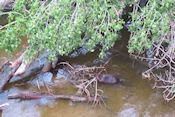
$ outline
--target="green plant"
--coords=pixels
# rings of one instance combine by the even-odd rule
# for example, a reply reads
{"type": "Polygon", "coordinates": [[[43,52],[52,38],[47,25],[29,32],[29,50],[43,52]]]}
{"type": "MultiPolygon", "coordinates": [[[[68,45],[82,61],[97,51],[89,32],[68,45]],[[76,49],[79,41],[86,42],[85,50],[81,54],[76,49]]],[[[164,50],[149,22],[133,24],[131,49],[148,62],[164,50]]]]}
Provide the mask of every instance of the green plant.
{"type": "Polygon", "coordinates": [[[139,8],[139,6],[135,4],[133,12],[131,15],[132,17],[132,21],[130,26],[131,36],[128,47],[129,51],[133,56],[142,60],[147,60],[149,68],[148,70],[142,73],[143,76],[154,80],[155,82],[154,87],[156,88],[160,88],[164,90],[163,93],[164,99],[167,101],[174,99],[175,95],[175,81],[174,83],[175,77],[175,65],[174,67],[175,61],[175,37],[175,32],[174,34],[175,28],[175,19],[174,21],[175,15],[175,4],[173,0],[149,0],[147,4],[144,8],[139,8]]]}
{"type": "Polygon", "coordinates": [[[161,40],[163,40],[168,43],[170,39],[166,39],[165,36],[169,33],[170,29],[170,28],[169,24],[173,15],[171,14],[173,13],[175,9],[173,0],[149,0],[147,4],[144,8],[140,8],[137,3],[137,5],[135,5],[133,11],[131,15],[132,17],[132,21],[129,29],[131,33],[131,38],[130,36],[129,44],[128,49],[129,47],[129,53],[136,53],[141,54],[147,50],[151,49],[153,44],[153,43],[157,43],[161,40]]]}
{"type": "Polygon", "coordinates": [[[113,46],[117,38],[117,32],[122,29],[124,21],[120,18],[119,14],[115,14],[119,11],[118,10],[124,7],[124,1],[108,0],[72,0],[52,0],[48,1],[34,0],[16,0],[14,4],[14,10],[7,13],[8,15],[9,23],[5,27],[0,33],[0,49],[4,49],[7,51],[14,51],[18,48],[21,43],[21,38],[26,36],[27,38],[28,48],[27,46],[26,60],[30,60],[36,57],[36,55],[43,53],[46,48],[50,53],[49,60],[53,60],[56,55],[67,55],[78,48],[85,45],[89,51],[93,52],[94,48],[98,43],[102,45],[100,56],[101,57],[105,56],[105,51],[113,46]],[[91,38],[87,41],[83,40],[84,35],[91,38]]]}

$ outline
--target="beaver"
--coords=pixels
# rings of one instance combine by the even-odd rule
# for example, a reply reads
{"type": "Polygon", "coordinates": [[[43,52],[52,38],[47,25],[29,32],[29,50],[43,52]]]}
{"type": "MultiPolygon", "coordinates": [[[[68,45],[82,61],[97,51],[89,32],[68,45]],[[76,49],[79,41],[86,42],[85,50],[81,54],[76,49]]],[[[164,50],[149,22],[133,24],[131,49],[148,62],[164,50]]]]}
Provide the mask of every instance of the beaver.
{"type": "Polygon", "coordinates": [[[97,76],[97,80],[102,83],[112,84],[116,84],[121,83],[121,79],[116,76],[117,75],[107,74],[100,74],[98,75],[97,76]]]}

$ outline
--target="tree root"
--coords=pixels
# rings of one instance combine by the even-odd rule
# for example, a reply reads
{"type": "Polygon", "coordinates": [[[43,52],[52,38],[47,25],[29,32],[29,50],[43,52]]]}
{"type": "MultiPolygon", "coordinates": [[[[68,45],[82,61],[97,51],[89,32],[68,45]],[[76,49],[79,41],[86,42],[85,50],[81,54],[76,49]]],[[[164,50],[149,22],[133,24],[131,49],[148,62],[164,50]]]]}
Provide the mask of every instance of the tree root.
{"type": "Polygon", "coordinates": [[[149,65],[149,69],[146,71],[142,73],[142,76],[146,78],[153,79],[155,82],[153,88],[160,88],[164,90],[163,92],[163,96],[166,101],[169,101],[175,98],[175,27],[174,20],[172,20],[169,24],[170,28],[170,32],[166,35],[163,35],[160,41],[156,43],[153,43],[152,48],[150,51],[149,58],[148,57],[144,57],[140,55],[133,55],[136,59],[145,60],[147,61],[149,65]],[[169,42],[168,44],[166,41],[167,39],[169,42]]]}

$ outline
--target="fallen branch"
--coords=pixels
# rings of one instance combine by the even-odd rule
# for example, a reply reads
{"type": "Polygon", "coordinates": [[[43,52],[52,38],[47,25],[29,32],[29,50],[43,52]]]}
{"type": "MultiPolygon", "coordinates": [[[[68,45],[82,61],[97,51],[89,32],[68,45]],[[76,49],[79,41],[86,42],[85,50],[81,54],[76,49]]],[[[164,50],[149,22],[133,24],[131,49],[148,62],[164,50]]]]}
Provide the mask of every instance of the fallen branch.
{"type": "Polygon", "coordinates": [[[30,93],[20,93],[18,94],[9,95],[8,98],[11,99],[18,99],[16,98],[25,99],[39,99],[43,98],[54,99],[63,99],[70,100],[74,102],[90,102],[94,101],[94,97],[87,97],[89,98],[85,97],[82,97],[70,95],[56,95],[48,94],[44,94],[36,93],[38,94],[30,93]]]}

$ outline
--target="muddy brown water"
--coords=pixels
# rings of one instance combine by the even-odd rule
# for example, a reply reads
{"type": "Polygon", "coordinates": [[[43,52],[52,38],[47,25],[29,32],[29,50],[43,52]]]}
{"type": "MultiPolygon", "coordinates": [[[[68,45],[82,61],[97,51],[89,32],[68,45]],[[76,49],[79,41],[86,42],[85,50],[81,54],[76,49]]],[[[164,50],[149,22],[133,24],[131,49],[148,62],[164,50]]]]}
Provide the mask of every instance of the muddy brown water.
{"type": "MultiPolygon", "coordinates": [[[[124,84],[120,85],[111,85],[99,84],[99,87],[104,90],[104,95],[108,97],[106,103],[106,107],[105,105],[93,107],[92,104],[84,103],[74,103],[70,101],[62,100],[50,100],[46,99],[32,100],[8,99],[7,96],[10,94],[14,94],[21,91],[39,91],[35,86],[28,84],[24,81],[19,82],[15,85],[10,86],[7,90],[0,94],[0,104],[9,103],[9,106],[3,108],[3,110],[0,114],[3,117],[175,117],[175,101],[168,102],[164,101],[160,90],[156,90],[151,88],[152,82],[146,79],[142,79],[141,72],[145,70],[147,67],[129,58],[127,54],[127,39],[129,38],[129,34],[126,29],[125,29],[120,32],[121,36],[112,50],[108,52],[108,56],[102,60],[98,59],[97,53],[91,53],[87,55],[81,55],[73,59],[69,59],[71,64],[84,65],[98,65],[104,63],[108,58],[112,57],[112,58],[108,66],[108,73],[117,75],[125,80],[124,84]]],[[[58,94],[74,94],[75,91],[70,84],[64,84],[54,89],[54,92],[58,94]]],[[[4,57],[8,57],[6,53],[1,51],[0,54],[0,59],[3,63],[4,57]]]]}

